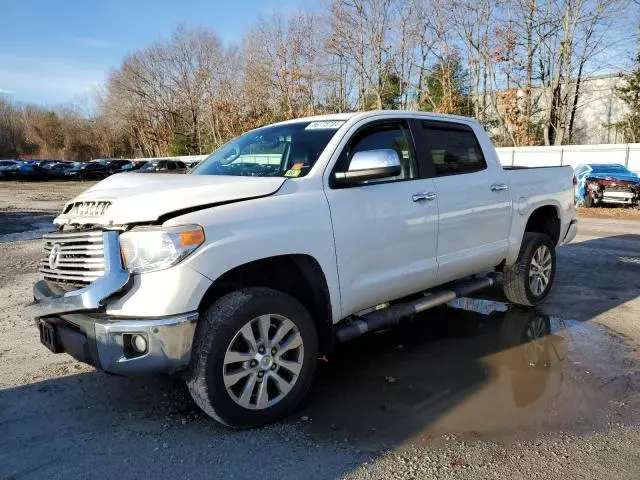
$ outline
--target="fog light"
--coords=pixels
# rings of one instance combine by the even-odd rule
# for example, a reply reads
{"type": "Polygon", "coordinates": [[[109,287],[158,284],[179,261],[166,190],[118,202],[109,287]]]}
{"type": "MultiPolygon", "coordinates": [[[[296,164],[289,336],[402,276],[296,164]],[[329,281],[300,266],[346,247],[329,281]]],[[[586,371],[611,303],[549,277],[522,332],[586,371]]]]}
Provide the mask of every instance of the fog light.
{"type": "Polygon", "coordinates": [[[148,347],[147,340],[143,335],[136,334],[131,337],[131,344],[135,352],[141,354],[146,352],[148,347]]]}

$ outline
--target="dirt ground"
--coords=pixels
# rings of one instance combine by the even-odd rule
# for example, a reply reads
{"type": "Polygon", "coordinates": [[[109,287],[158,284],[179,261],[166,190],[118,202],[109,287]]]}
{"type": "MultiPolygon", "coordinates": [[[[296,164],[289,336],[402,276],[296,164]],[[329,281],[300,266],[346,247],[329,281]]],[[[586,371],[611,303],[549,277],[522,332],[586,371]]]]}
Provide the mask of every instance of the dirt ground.
{"type": "Polygon", "coordinates": [[[549,300],[539,309],[517,309],[504,304],[499,291],[491,291],[428,313],[403,326],[340,346],[327,362],[321,363],[309,397],[294,415],[282,423],[255,430],[233,431],[220,426],[197,410],[180,380],[169,378],[123,378],[102,374],[64,354],[54,355],[40,344],[34,324],[22,312],[31,299],[30,287],[39,278],[35,268],[42,252],[38,238],[66,200],[89,185],[80,183],[0,184],[0,350],[0,479],[169,478],[217,478],[254,479],[312,478],[387,479],[391,478],[594,479],[639,479],[640,471],[640,222],[627,219],[581,218],[577,240],[558,250],[557,280],[549,300]],[[546,336],[537,342],[526,342],[525,331],[540,327],[546,336]]]}
{"type": "Polygon", "coordinates": [[[612,218],[631,219],[640,220],[640,207],[628,208],[630,207],[622,208],[616,208],[606,207],[590,208],[578,207],[578,213],[579,217],[588,218],[612,218]]]}

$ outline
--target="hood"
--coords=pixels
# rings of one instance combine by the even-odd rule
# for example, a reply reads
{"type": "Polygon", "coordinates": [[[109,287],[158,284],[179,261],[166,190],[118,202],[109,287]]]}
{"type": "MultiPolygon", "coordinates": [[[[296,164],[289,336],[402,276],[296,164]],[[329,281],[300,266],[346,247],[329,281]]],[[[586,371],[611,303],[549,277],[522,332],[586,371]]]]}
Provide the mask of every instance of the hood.
{"type": "Polygon", "coordinates": [[[131,172],[113,175],[93,186],[66,204],[61,215],[53,221],[57,224],[77,223],[83,224],[122,225],[133,223],[157,221],[162,215],[189,209],[195,209],[219,203],[242,200],[265,196],[275,193],[285,181],[285,177],[246,177],[199,175],[181,175],[157,173],[150,175],[131,172]],[[76,208],[79,202],[90,202],[80,204],[80,208],[76,208]]]}

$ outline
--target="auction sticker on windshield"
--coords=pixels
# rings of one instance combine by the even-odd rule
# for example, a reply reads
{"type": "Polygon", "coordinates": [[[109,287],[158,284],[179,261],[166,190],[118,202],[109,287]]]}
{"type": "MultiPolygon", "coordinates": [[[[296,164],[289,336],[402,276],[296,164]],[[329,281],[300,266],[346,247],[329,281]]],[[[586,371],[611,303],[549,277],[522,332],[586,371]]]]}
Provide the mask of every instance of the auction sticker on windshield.
{"type": "Polygon", "coordinates": [[[297,170],[291,169],[284,173],[285,178],[286,177],[297,177],[301,175],[301,170],[297,170]]]}
{"type": "Polygon", "coordinates": [[[337,129],[345,123],[345,121],[337,120],[331,121],[315,121],[308,124],[305,130],[318,129],[337,129]]]}

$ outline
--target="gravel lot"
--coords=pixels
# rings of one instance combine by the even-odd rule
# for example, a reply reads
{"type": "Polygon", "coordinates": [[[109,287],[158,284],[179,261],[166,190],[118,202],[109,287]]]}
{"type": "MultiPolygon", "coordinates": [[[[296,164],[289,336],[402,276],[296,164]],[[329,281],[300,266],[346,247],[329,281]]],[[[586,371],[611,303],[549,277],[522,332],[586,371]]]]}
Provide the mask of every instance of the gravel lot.
{"type": "Polygon", "coordinates": [[[579,236],[573,244],[559,250],[557,283],[547,303],[537,311],[510,309],[500,301],[499,292],[485,292],[481,297],[436,310],[399,329],[365,337],[339,348],[329,361],[321,364],[310,395],[296,414],[283,423],[252,431],[232,431],[221,427],[198,411],[179,380],[168,378],[120,378],[97,372],[65,355],[54,355],[40,345],[33,322],[22,314],[29,301],[40,252],[40,241],[20,239],[38,237],[65,201],[90,184],[77,182],[32,184],[10,182],[0,183],[0,311],[5,312],[0,321],[0,478],[185,478],[278,478],[485,478],[640,479],[640,299],[640,222],[626,219],[585,218],[580,221],[579,236]],[[542,319],[550,334],[535,344],[522,343],[520,333],[535,319],[542,319]]]}

